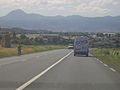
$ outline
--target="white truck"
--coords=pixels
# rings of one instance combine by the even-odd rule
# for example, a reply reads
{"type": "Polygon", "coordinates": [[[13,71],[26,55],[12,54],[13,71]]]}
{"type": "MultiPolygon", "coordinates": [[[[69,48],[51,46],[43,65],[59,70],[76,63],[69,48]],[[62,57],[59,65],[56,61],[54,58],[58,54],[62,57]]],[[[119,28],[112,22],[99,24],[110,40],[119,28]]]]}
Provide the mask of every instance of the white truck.
{"type": "Polygon", "coordinates": [[[83,36],[77,36],[76,38],[75,36],[74,45],[74,56],[76,56],[76,54],[84,55],[88,56],[89,54],[89,42],[87,37],[83,36]]]}

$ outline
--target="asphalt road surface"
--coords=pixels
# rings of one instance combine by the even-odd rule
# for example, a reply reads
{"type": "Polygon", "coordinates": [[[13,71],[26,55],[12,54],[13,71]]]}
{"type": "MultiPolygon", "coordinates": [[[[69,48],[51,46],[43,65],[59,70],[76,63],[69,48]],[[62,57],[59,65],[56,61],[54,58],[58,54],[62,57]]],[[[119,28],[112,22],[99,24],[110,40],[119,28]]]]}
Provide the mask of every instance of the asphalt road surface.
{"type": "Polygon", "coordinates": [[[73,56],[73,54],[72,50],[63,49],[61,50],[57,50],[49,51],[38,53],[20,56],[21,57],[17,56],[8,58],[0,59],[0,90],[47,90],[120,90],[120,73],[116,71],[112,68],[92,56],[88,57],[80,56],[73,56]]]}

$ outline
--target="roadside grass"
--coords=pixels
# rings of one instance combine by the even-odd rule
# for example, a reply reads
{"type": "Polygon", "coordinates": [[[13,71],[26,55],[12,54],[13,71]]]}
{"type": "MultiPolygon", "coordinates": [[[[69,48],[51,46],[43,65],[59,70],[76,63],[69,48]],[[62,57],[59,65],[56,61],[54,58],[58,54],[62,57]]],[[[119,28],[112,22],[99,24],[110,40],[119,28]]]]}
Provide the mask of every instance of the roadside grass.
{"type": "Polygon", "coordinates": [[[90,53],[94,56],[102,61],[107,64],[111,67],[117,70],[118,71],[120,71],[120,49],[93,49],[95,50],[91,50],[90,53]]]}
{"type": "MultiPolygon", "coordinates": [[[[67,47],[63,45],[22,45],[22,54],[25,55],[23,54],[28,54],[37,52],[41,52],[45,51],[59,49],[63,49],[67,47]]],[[[0,58],[8,57],[13,56],[17,56],[17,45],[14,45],[10,48],[4,48],[0,46],[0,58]]]]}

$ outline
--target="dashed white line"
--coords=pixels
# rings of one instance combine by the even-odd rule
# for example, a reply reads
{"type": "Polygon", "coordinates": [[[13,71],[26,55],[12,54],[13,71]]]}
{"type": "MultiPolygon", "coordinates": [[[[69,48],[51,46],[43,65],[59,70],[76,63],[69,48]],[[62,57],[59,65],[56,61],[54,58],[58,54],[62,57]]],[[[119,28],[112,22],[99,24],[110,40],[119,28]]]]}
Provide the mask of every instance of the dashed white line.
{"type": "Polygon", "coordinates": [[[101,60],[100,63],[103,63],[101,60]]]}
{"type": "Polygon", "coordinates": [[[73,51],[72,51],[63,57],[58,61],[46,69],[42,72],[36,76],[32,78],[32,79],[25,83],[23,85],[16,89],[17,90],[22,90],[26,88],[28,86],[33,82],[39,78],[51,69],[62,61],[70,55],[73,51]]]}
{"type": "Polygon", "coordinates": [[[98,58],[97,61],[100,61],[98,58]]]}
{"type": "Polygon", "coordinates": [[[109,67],[109,69],[114,72],[116,72],[116,70],[112,68],[110,68],[109,66],[98,59],[96,57],[96,60],[100,62],[102,64],[107,67],[109,67]]]}
{"type": "Polygon", "coordinates": [[[107,63],[106,65],[105,63],[104,66],[108,67],[107,63]]]}
{"type": "Polygon", "coordinates": [[[116,70],[112,68],[109,68],[114,72],[116,72],[116,70]]]}

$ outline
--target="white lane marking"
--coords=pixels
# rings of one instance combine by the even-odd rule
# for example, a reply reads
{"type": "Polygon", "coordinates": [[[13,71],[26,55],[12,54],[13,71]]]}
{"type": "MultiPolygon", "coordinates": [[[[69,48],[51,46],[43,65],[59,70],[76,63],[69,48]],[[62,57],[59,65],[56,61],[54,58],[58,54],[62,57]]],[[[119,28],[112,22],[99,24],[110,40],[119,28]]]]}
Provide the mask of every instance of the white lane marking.
{"type": "Polygon", "coordinates": [[[101,60],[100,63],[103,63],[101,60]]]}
{"type": "Polygon", "coordinates": [[[106,65],[105,63],[104,66],[108,67],[107,63],[106,65]]]}
{"type": "Polygon", "coordinates": [[[17,90],[22,90],[26,88],[28,86],[33,82],[39,78],[51,69],[62,61],[70,55],[73,51],[72,51],[63,57],[58,61],[46,69],[36,76],[32,78],[32,79],[25,83],[23,85],[16,89],[17,90]]]}
{"type": "Polygon", "coordinates": [[[98,58],[97,61],[100,61],[98,58]]]}
{"type": "Polygon", "coordinates": [[[113,70],[111,71],[116,72],[116,70],[112,68],[109,67],[109,66],[98,59],[96,57],[96,60],[103,64],[105,66],[110,68],[110,70],[113,70]]]}
{"type": "Polygon", "coordinates": [[[109,68],[114,72],[116,72],[116,70],[112,68],[109,68]]]}

